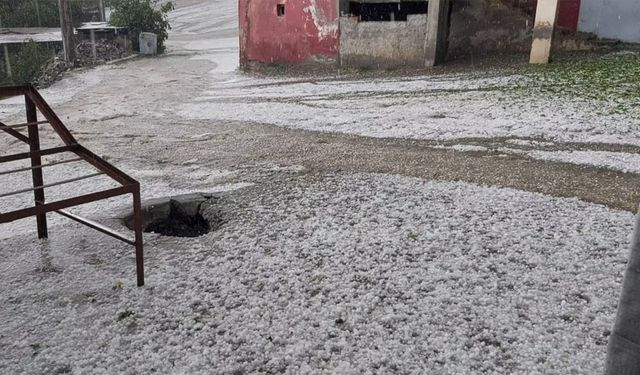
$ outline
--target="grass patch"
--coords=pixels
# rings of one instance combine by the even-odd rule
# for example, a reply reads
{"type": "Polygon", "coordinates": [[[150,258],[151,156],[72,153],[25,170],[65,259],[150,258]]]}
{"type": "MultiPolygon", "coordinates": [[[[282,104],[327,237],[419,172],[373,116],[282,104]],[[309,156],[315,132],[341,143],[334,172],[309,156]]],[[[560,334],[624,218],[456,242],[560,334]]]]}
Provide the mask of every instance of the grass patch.
{"type": "Polygon", "coordinates": [[[135,319],[136,313],[132,311],[128,310],[126,310],[124,311],[119,313],[117,319],[119,321],[121,321],[129,319],[135,319]]]}
{"type": "Polygon", "coordinates": [[[575,99],[593,102],[601,114],[627,114],[634,117],[640,117],[640,55],[632,53],[597,56],[558,62],[548,65],[527,67],[522,77],[515,85],[515,90],[522,93],[538,95],[542,94],[561,99],[575,99]]]}

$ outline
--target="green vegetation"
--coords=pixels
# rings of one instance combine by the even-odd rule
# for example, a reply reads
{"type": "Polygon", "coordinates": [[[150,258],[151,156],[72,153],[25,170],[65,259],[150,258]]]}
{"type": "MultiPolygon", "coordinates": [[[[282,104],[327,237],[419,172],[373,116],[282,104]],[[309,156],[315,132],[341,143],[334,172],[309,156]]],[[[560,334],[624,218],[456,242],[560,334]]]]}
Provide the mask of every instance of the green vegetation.
{"type": "Polygon", "coordinates": [[[135,319],[136,315],[136,313],[132,311],[128,310],[127,310],[120,312],[118,315],[117,320],[120,321],[131,319],[135,319]]]}
{"type": "Polygon", "coordinates": [[[57,1],[45,0],[0,0],[0,20],[3,27],[59,27],[59,20],[58,5],[57,1]]]}
{"type": "Polygon", "coordinates": [[[417,232],[413,229],[407,229],[406,232],[407,238],[412,240],[416,240],[418,237],[418,236],[417,232]]]}
{"type": "Polygon", "coordinates": [[[607,114],[631,114],[637,112],[640,108],[640,55],[631,53],[602,56],[597,56],[554,63],[546,66],[531,66],[525,73],[523,78],[516,83],[516,90],[532,94],[546,94],[560,99],[567,98],[589,101],[598,106],[600,112],[607,114]]]}
{"type": "MultiPolygon", "coordinates": [[[[57,0],[0,0],[0,24],[4,27],[59,27],[59,12],[57,0]]],[[[98,21],[100,17],[98,0],[70,0],[69,4],[74,25],[79,26],[81,23],[91,21],[98,21]]],[[[104,7],[109,6],[110,1],[103,0],[104,7]]]]}
{"type": "Polygon", "coordinates": [[[158,53],[164,52],[164,42],[168,37],[168,32],[171,28],[168,19],[168,12],[174,9],[173,4],[170,2],[163,4],[158,0],[111,0],[112,10],[110,21],[114,26],[124,27],[128,29],[133,39],[134,48],[138,50],[138,35],[142,32],[150,32],[158,35],[158,53]]]}
{"type": "Polygon", "coordinates": [[[10,54],[10,60],[12,77],[9,77],[5,64],[2,64],[2,69],[0,69],[0,85],[17,84],[35,84],[41,74],[43,68],[53,57],[53,52],[45,46],[34,41],[30,41],[22,46],[20,50],[14,54],[10,54]]]}

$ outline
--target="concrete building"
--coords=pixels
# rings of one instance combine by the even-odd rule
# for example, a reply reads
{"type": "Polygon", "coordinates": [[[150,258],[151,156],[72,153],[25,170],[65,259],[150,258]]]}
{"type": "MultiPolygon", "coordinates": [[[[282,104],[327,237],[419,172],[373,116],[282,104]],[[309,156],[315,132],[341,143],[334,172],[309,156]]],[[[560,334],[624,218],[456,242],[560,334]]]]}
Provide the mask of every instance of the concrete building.
{"type": "MultiPolygon", "coordinates": [[[[239,0],[241,64],[262,63],[287,64],[316,64],[321,63],[378,68],[395,67],[424,67],[429,25],[429,0],[239,0]]],[[[449,20],[448,51],[449,59],[471,54],[483,54],[528,51],[531,47],[532,30],[537,0],[452,0],[449,20]]],[[[640,42],[640,2],[636,0],[560,0],[558,26],[570,32],[581,31],[591,32],[601,37],[616,38],[629,42],[640,42]]],[[[568,49],[581,49],[577,43],[568,43],[561,46],[568,49]]]]}
{"type": "MultiPolygon", "coordinates": [[[[592,33],[601,38],[609,38],[631,43],[640,43],[640,2],[636,0],[560,0],[560,9],[558,25],[568,30],[592,33]]],[[[513,4],[530,13],[535,12],[536,0],[508,0],[513,4]]]]}
{"type": "Polygon", "coordinates": [[[582,0],[580,8],[580,13],[578,26],[578,30],[593,33],[602,38],[607,38],[618,39],[625,42],[634,43],[640,43],[640,1],[636,0],[582,0]]]}
{"type": "Polygon", "coordinates": [[[329,62],[338,61],[339,43],[338,8],[336,0],[239,0],[240,43],[241,57],[241,64],[252,61],[266,63],[286,63],[329,62]]]}

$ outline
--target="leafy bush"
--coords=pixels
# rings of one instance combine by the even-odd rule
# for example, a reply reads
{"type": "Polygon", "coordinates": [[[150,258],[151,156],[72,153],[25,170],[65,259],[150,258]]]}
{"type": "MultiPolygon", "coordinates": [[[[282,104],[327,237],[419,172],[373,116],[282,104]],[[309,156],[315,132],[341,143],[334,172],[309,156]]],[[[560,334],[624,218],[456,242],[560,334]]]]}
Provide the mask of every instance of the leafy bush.
{"type": "Polygon", "coordinates": [[[36,83],[40,76],[43,68],[53,57],[53,53],[45,46],[30,40],[27,44],[26,42],[17,53],[10,55],[10,61],[12,73],[12,78],[8,77],[7,73],[3,70],[0,80],[4,84],[31,84],[36,83]]]}
{"type": "Polygon", "coordinates": [[[0,63],[0,86],[7,86],[12,84],[11,78],[9,78],[7,71],[6,73],[6,68],[4,63],[0,63]]]}
{"type": "Polygon", "coordinates": [[[141,32],[150,32],[158,35],[158,53],[164,52],[164,42],[168,37],[168,32],[171,28],[168,18],[168,12],[174,9],[174,5],[170,2],[163,4],[158,0],[111,0],[112,10],[110,21],[114,26],[124,27],[128,29],[133,38],[134,48],[139,49],[138,37],[141,32]]]}

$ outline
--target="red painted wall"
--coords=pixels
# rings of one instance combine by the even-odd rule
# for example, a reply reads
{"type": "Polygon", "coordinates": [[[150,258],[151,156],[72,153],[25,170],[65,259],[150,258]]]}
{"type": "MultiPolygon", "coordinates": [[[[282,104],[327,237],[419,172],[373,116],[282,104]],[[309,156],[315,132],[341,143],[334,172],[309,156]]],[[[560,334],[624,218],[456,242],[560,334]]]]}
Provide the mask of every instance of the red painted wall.
{"type": "Polygon", "coordinates": [[[559,14],[558,25],[572,31],[577,31],[580,10],[581,0],[560,0],[560,7],[559,14]]]}
{"type": "Polygon", "coordinates": [[[339,38],[337,4],[336,0],[239,0],[240,44],[240,58],[242,63],[253,61],[268,63],[301,63],[318,58],[338,58],[339,38]],[[284,4],[284,16],[277,16],[277,4],[284,4]]]}

